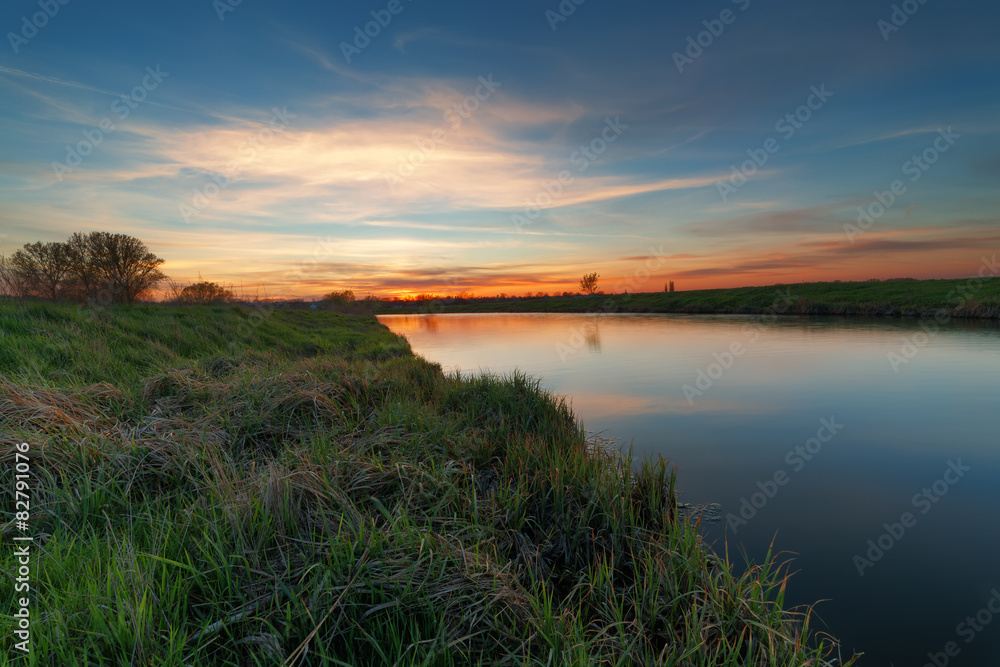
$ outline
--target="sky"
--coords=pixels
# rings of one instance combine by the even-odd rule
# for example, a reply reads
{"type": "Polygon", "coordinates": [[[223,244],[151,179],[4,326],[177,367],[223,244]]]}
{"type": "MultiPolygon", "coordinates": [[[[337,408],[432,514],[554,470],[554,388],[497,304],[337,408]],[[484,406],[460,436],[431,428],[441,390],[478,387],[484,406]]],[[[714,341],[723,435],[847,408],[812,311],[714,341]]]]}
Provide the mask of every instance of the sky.
{"type": "Polygon", "coordinates": [[[61,241],[75,231],[113,231],[137,236],[166,261],[162,270],[183,285],[200,278],[271,296],[314,298],[337,288],[385,296],[559,292],[577,289],[582,274],[598,271],[605,292],[661,291],[671,279],[679,290],[824,280],[969,277],[1000,248],[1000,5],[984,1],[739,0],[652,2],[611,0],[301,2],[261,0],[174,0],[157,2],[6,0],[0,17],[0,255],[31,241],[61,241]]]}

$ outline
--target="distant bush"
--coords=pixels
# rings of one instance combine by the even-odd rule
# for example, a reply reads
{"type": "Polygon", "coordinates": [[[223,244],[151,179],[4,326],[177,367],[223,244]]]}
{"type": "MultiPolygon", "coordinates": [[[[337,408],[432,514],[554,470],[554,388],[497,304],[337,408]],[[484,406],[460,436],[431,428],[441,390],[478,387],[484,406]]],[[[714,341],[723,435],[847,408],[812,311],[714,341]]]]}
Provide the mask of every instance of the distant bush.
{"type": "Polygon", "coordinates": [[[351,290],[341,290],[339,291],[333,291],[323,296],[321,300],[330,304],[347,304],[355,302],[355,293],[351,290]]]}
{"type": "Polygon", "coordinates": [[[177,299],[178,303],[189,305],[216,305],[229,303],[235,300],[235,295],[232,291],[221,286],[214,282],[203,281],[184,287],[180,292],[177,299]]]}

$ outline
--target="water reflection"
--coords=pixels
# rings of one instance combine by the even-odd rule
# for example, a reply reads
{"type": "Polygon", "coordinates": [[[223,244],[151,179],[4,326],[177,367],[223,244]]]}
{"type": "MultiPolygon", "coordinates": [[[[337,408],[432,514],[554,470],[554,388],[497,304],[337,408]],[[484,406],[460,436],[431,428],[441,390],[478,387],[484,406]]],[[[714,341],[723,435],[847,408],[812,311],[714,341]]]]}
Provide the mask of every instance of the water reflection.
{"type": "Polygon", "coordinates": [[[591,351],[599,353],[601,351],[600,330],[599,323],[595,321],[595,322],[589,324],[583,328],[583,332],[584,340],[587,346],[591,351]]]}
{"type": "Polygon", "coordinates": [[[639,455],[660,454],[678,464],[685,502],[721,504],[723,521],[705,527],[706,536],[738,558],[741,549],[759,560],[773,540],[777,549],[797,553],[787,598],[798,605],[825,599],[816,612],[849,647],[867,653],[861,665],[923,665],[950,641],[960,642],[961,652],[949,665],[1000,664],[1000,617],[967,644],[956,634],[958,622],[982,609],[1000,584],[1000,497],[1000,460],[996,415],[1000,413],[1000,325],[956,320],[927,339],[906,362],[894,368],[889,360],[922,330],[913,321],[788,318],[764,325],[756,318],[735,316],[447,315],[382,317],[384,324],[408,337],[415,351],[451,370],[505,372],[518,368],[543,378],[546,388],[568,396],[587,428],[618,437],[639,455]],[[907,511],[916,521],[862,576],[855,562],[907,511]],[[912,499],[941,478],[950,462],[960,460],[970,470],[923,514],[912,499]],[[821,431],[824,420],[842,427],[821,431]]]}

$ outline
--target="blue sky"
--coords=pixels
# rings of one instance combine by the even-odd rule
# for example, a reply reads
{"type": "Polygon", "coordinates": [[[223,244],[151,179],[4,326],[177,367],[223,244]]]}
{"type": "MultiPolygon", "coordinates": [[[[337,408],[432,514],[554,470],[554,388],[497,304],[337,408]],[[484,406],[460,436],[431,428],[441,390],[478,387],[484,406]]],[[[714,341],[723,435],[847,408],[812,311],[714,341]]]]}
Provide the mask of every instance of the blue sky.
{"type": "Polygon", "coordinates": [[[108,230],[135,234],[166,260],[165,271],[180,282],[203,279],[309,298],[340,287],[379,294],[554,291],[570,290],[583,272],[598,271],[607,291],[656,291],[671,279],[682,289],[837,279],[970,276],[1000,247],[1000,41],[996,37],[1000,8],[987,2],[830,2],[745,0],[710,2],[432,2],[428,0],[344,3],[186,0],[158,3],[15,0],[0,8],[0,192],[0,254],[34,240],[61,240],[74,231],[108,230]],[[859,206],[871,216],[859,227],[859,206]]]}

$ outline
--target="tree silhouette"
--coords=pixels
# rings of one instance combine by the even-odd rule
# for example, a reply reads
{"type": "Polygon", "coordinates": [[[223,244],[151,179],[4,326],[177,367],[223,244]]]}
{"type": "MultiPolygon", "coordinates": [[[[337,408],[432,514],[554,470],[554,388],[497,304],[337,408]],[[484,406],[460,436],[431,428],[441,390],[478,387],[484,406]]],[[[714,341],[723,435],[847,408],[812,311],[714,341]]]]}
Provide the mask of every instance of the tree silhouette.
{"type": "Polygon", "coordinates": [[[140,239],[125,234],[104,232],[92,232],[83,236],[82,251],[75,259],[77,266],[75,272],[88,278],[88,282],[108,290],[114,302],[131,303],[148,295],[157,284],[167,277],[158,269],[165,261],[152,253],[140,239]]]}
{"type": "Polygon", "coordinates": [[[579,283],[581,289],[589,294],[593,294],[597,291],[599,275],[596,273],[585,274],[579,283]]]}
{"type": "Polygon", "coordinates": [[[55,242],[46,243],[37,242],[25,244],[22,250],[17,250],[10,259],[13,270],[17,272],[27,293],[37,296],[55,299],[64,297],[72,277],[73,262],[67,244],[55,242]]]}
{"type": "Polygon", "coordinates": [[[74,233],[67,242],[28,243],[0,263],[0,288],[14,296],[35,296],[55,299],[70,298],[80,301],[97,299],[110,303],[118,302],[131,303],[149,295],[155,286],[167,277],[158,269],[165,261],[152,253],[140,239],[123,234],[104,232],[74,233]]]}

